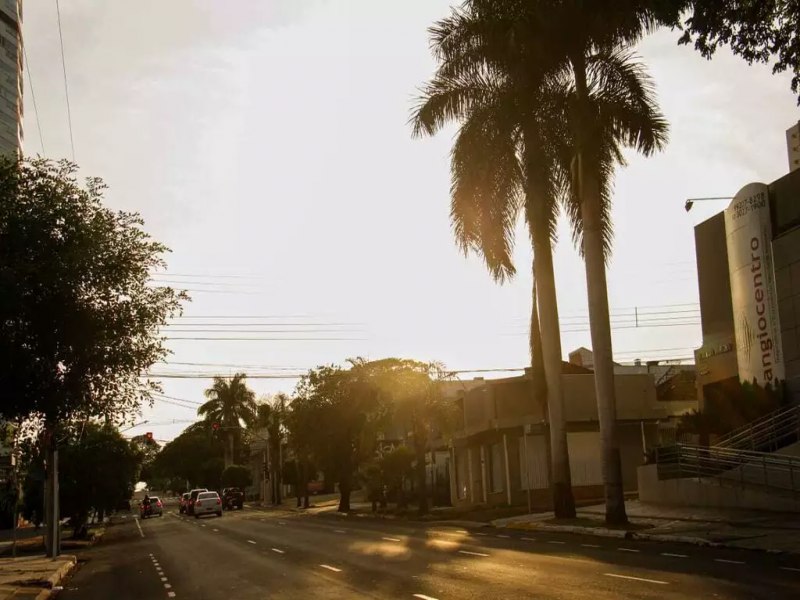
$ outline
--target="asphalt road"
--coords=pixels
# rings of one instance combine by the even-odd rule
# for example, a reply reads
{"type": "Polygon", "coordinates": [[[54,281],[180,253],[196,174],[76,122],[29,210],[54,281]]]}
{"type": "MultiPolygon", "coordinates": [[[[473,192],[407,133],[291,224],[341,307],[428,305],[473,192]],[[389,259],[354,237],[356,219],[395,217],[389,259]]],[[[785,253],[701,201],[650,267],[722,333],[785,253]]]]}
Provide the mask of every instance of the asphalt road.
{"type": "Polygon", "coordinates": [[[443,526],[424,526],[352,517],[338,518],[247,510],[197,520],[174,512],[141,522],[131,516],[125,524],[112,529],[107,539],[86,554],[87,559],[59,596],[65,600],[149,599],[174,598],[209,599],[319,598],[324,599],[380,598],[457,599],[529,598],[590,599],[735,599],[800,598],[800,560],[793,557],[562,534],[528,534],[485,528],[469,530],[443,526]]]}

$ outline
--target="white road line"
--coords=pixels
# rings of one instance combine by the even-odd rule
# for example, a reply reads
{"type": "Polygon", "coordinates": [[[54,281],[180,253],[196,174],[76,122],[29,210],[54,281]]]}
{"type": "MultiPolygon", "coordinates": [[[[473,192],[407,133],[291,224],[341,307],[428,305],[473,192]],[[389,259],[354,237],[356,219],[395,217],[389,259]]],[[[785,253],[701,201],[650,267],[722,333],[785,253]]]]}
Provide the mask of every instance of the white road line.
{"type": "Polygon", "coordinates": [[[341,572],[341,569],[325,564],[318,565],[322,568],[335,572],[341,572]]]}
{"type": "Polygon", "coordinates": [[[671,553],[663,552],[665,553],[661,553],[661,556],[671,557],[682,558],[688,558],[688,555],[675,553],[671,553]]]}
{"type": "Polygon", "coordinates": [[[171,591],[168,591],[167,594],[169,598],[173,598],[177,596],[176,595],[175,592],[171,591]]]}
{"type": "Polygon", "coordinates": [[[509,535],[499,534],[495,536],[498,538],[507,539],[511,538],[510,537],[509,535]]]}
{"type": "Polygon", "coordinates": [[[476,532],[475,535],[480,536],[488,536],[488,534],[486,533],[480,532],[476,532]]]}
{"type": "Polygon", "coordinates": [[[519,539],[526,541],[536,541],[536,538],[526,537],[522,537],[519,539]]]}
{"type": "Polygon", "coordinates": [[[670,582],[663,581],[624,575],[609,573],[604,573],[605,577],[606,576],[623,579],[638,581],[657,584],[664,585],[668,585],[670,582]]]}
{"type": "Polygon", "coordinates": [[[438,600],[438,599],[427,595],[416,593],[418,594],[413,594],[413,596],[411,597],[417,598],[421,600],[438,600]]]}
{"type": "Polygon", "coordinates": [[[278,521],[278,524],[281,525],[286,525],[286,522],[284,521],[278,521]]]}
{"type": "Polygon", "coordinates": [[[164,583],[164,588],[166,589],[170,589],[172,588],[171,584],[167,583],[164,583]]]}
{"type": "Polygon", "coordinates": [[[342,534],[343,534],[347,532],[344,530],[339,529],[335,529],[334,532],[342,534]]]}
{"type": "Polygon", "coordinates": [[[639,553],[640,551],[641,550],[628,548],[622,547],[618,547],[617,549],[620,551],[626,552],[639,553]]]}
{"type": "Polygon", "coordinates": [[[163,582],[167,582],[168,580],[169,579],[165,577],[162,577],[159,579],[163,582]]]}
{"type": "Polygon", "coordinates": [[[490,554],[483,553],[464,550],[459,550],[458,552],[462,554],[474,556],[484,557],[488,557],[489,555],[490,554]]]}
{"type": "Polygon", "coordinates": [[[724,559],[716,558],[718,559],[713,559],[717,562],[731,564],[746,564],[745,561],[738,561],[734,560],[724,559]]]}
{"type": "Polygon", "coordinates": [[[461,529],[457,530],[455,530],[454,533],[463,534],[469,534],[469,531],[461,529]]]}
{"type": "Polygon", "coordinates": [[[402,540],[398,538],[384,536],[383,538],[382,536],[382,540],[386,541],[395,542],[401,542],[402,540]]]}
{"type": "Polygon", "coordinates": [[[602,546],[595,544],[581,544],[582,547],[591,548],[599,548],[602,546]]]}
{"type": "Polygon", "coordinates": [[[794,572],[800,572],[800,568],[786,567],[780,567],[781,570],[784,570],[794,572]]]}
{"type": "Polygon", "coordinates": [[[134,517],[137,527],[142,538],[146,537],[145,536],[142,529],[138,518],[134,517]]]}
{"type": "Polygon", "coordinates": [[[215,532],[219,532],[219,530],[215,528],[213,528],[212,531],[215,532]]]}
{"type": "Polygon", "coordinates": [[[285,554],[285,551],[281,550],[277,548],[271,548],[272,551],[279,554],[285,554]]]}
{"type": "Polygon", "coordinates": [[[248,543],[252,544],[256,544],[256,541],[252,540],[247,540],[248,543]]]}
{"type": "Polygon", "coordinates": [[[204,527],[208,526],[205,524],[200,525],[203,527],[204,527]]]}
{"type": "Polygon", "coordinates": [[[550,540],[546,543],[554,544],[558,544],[562,545],[567,543],[563,541],[552,540],[550,540]]]}

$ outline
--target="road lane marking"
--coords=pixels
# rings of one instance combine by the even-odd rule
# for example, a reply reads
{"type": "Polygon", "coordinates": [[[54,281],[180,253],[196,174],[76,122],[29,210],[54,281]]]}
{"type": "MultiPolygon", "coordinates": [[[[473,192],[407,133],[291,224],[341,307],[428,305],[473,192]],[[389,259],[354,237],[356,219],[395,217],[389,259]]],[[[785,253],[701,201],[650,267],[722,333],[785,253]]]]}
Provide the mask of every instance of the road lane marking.
{"type": "Polygon", "coordinates": [[[318,565],[322,568],[329,570],[333,572],[341,572],[341,569],[325,564],[318,565]]]}
{"type": "Polygon", "coordinates": [[[486,533],[480,532],[476,532],[475,535],[480,536],[488,536],[488,534],[486,533]]]}
{"type": "Polygon", "coordinates": [[[746,564],[745,561],[741,561],[725,559],[717,558],[713,560],[717,562],[731,564],[737,564],[741,565],[742,564],[746,564]]]}
{"type": "Polygon", "coordinates": [[[142,538],[146,537],[145,536],[142,529],[138,518],[134,517],[137,527],[142,538]]]}
{"type": "Polygon", "coordinates": [[[252,544],[256,544],[256,541],[252,540],[247,540],[248,543],[252,544]]]}
{"type": "Polygon", "coordinates": [[[215,528],[211,530],[214,532],[219,532],[219,530],[215,528]]]}
{"type": "Polygon", "coordinates": [[[668,585],[669,582],[651,579],[637,577],[618,574],[610,573],[604,573],[605,576],[616,578],[638,581],[657,584],[664,585],[668,585]]]}
{"type": "Polygon", "coordinates": [[[599,548],[602,546],[595,544],[581,544],[582,547],[591,548],[599,548]]]}
{"type": "Polygon", "coordinates": [[[503,534],[499,534],[495,537],[504,539],[508,539],[511,537],[508,535],[503,534]]]}
{"type": "Polygon", "coordinates": [[[160,579],[162,582],[166,582],[169,580],[165,577],[161,577],[160,579]]]}
{"type": "Polygon", "coordinates": [[[526,537],[522,537],[519,539],[526,541],[536,541],[536,538],[526,537]]]}
{"type": "Polygon", "coordinates": [[[413,594],[413,596],[411,597],[417,598],[421,600],[438,600],[438,599],[427,595],[416,593],[418,594],[413,594]]]}
{"type": "Polygon", "coordinates": [[[168,591],[167,594],[169,598],[175,598],[176,596],[175,592],[171,591],[168,591]]]}
{"type": "Polygon", "coordinates": [[[786,567],[780,567],[781,570],[784,570],[794,572],[800,572],[800,568],[786,567]]]}
{"type": "Polygon", "coordinates": [[[458,552],[462,554],[474,556],[484,557],[488,557],[489,555],[490,554],[483,553],[464,550],[459,550],[458,552]]]}
{"type": "Polygon", "coordinates": [[[170,589],[172,588],[171,584],[167,583],[164,583],[164,588],[166,589],[170,589]]]}
{"type": "Polygon", "coordinates": [[[278,524],[281,525],[286,525],[286,522],[284,521],[278,521],[278,524]]]}
{"type": "Polygon", "coordinates": [[[344,530],[339,529],[335,529],[334,532],[342,534],[343,534],[347,532],[344,530]]]}
{"type": "Polygon", "coordinates": [[[660,554],[663,556],[669,557],[684,558],[688,558],[688,555],[682,554],[665,552],[660,554]]]}
{"type": "Polygon", "coordinates": [[[386,541],[395,542],[401,542],[402,540],[398,538],[384,536],[383,538],[382,536],[382,540],[386,541]]]}
{"type": "Polygon", "coordinates": [[[641,550],[628,548],[622,547],[618,547],[617,549],[620,551],[626,552],[639,553],[640,551],[641,550]]]}
{"type": "Polygon", "coordinates": [[[558,544],[562,545],[567,543],[563,541],[552,540],[550,540],[546,543],[554,544],[558,544]]]}
{"type": "Polygon", "coordinates": [[[285,551],[282,550],[277,548],[271,548],[272,551],[279,554],[285,554],[285,551]]]}

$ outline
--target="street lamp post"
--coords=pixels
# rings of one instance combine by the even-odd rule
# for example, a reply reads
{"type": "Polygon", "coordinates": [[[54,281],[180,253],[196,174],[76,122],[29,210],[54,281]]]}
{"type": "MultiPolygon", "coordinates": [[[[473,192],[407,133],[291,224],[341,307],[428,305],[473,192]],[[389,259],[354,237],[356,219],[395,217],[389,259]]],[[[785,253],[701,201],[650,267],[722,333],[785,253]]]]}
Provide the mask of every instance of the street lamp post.
{"type": "Polygon", "coordinates": [[[686,212],[689,212],[692,208],[695,202],[714,201],[728,200],[732,200],[734,197],[727,196],[725,197],[708,197],[692,198],[686,199],[684,207],[686,212]]]}

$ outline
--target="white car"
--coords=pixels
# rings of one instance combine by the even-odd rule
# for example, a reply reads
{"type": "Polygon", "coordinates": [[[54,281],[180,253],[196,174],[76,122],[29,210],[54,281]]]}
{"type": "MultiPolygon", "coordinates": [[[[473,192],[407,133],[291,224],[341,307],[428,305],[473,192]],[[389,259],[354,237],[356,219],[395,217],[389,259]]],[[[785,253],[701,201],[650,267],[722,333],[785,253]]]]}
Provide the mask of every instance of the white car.
{"type": "Polygon", "coordinates": [[[196,519],[202,515],[207,514],[215,514],[220,517],[222,516],[222,506],[221,499],[217,492],[211,491],[199,493],[194,503],[192,511],[196,519]]]}

